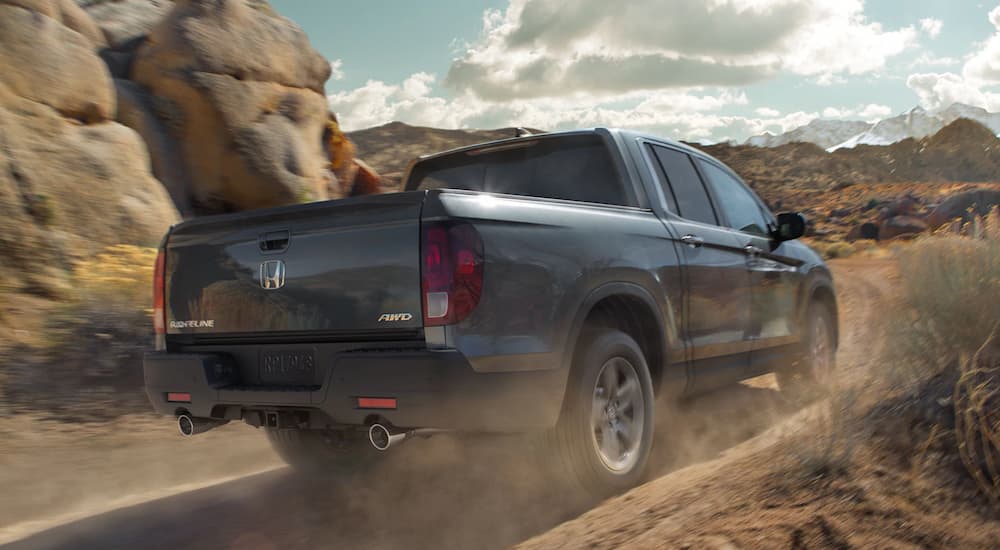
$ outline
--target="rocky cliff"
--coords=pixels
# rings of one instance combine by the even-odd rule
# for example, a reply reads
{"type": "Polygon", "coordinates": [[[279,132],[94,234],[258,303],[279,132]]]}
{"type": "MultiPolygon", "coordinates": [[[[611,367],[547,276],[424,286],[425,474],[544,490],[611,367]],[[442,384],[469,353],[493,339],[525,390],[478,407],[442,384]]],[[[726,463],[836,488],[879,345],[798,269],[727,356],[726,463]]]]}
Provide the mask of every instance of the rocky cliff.
{"type": "Polygon", "coordinates": [[[150,173],[148,152],[139,134],[114,120],[118,102],[110,74],[97,52],[107,46],[104,36],[85,12],[72,1],[44,0],[1,0],[0,5],[0,265],[4,265],[6,286],[43,295],[59,295],[69,285],[64,275],[74,260],[113,243],[155,245],[169,225],[179,218],[166,190],[150,173]]]}

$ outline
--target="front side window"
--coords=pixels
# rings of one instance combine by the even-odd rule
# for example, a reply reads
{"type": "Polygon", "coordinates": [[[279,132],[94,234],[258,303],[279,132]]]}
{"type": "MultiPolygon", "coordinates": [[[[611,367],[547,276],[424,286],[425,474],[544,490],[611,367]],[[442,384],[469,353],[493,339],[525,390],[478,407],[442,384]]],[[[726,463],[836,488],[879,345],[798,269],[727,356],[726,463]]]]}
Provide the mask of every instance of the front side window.
{"type": "Polygon", "coordinates": [[[729,227],[748,233],[764,236],[769,236],[768,223],[759,203],[747,188],[738,180],[714,164],[698,159],[699,165],[714,193],[719,207],[727,219],[729,227]]]}

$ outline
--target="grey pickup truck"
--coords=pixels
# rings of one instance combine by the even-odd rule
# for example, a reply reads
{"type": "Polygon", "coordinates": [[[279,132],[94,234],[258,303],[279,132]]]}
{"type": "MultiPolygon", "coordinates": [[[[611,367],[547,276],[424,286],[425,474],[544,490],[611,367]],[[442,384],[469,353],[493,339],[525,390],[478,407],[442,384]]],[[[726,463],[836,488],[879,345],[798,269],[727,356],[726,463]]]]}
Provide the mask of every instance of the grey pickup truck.
{"type": "Polygon", "coordinates": [[[820,258],[798,239],[806,223],[796,212],[774,215],[732,170],[710,156],[679,143],[629,131],[601,128],[512,138],[422,157],[409,165],[404,192],[298,205],[190,220],[174,226],[163,240],[155,271],[155,349],[144,357],[145,386],[155,410],[176,418],[182,435],[193,435],[237,419],[264,430],[279,453],[296,468],[325,473],[367,468],[406,438],[442,432],[487,433],[534,432],[556,467],[596,494],[612,494],[641,481],[653,441],[657,402],[668,402],[774,371],[784,391],[806,395],[822,385],[833,367],[837,338],[837,310],[831,274],[820,258]]]}

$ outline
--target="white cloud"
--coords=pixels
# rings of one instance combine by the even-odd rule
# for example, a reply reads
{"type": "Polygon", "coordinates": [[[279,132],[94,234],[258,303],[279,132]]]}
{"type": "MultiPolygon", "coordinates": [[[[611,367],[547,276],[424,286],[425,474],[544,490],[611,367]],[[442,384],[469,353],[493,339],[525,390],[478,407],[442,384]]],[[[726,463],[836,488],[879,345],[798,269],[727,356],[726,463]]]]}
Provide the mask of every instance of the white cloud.
{"type": "Polygon", "coordinates": [[[928,67],[945,67],[959,64],[961,61],[955,58],[946,56],[939,57],[929,52],[923,52],[910,64],[909,68],[928,67]]]}
{"type": "Polygon", "coordinates": [[[993,35],[983,42],[976,45],[975,50],[968,56],[960,74],[953,72],[938,73],[934,72],[910,74],[906,85],[916,93],[922,106],[930,110],[943,109],[957,102],[979,107],[995,112],[1000,110],[1000,94],[996,91],[1000,83],[1000,5],[988,12],[988,18],[995,28],[993,35]]]}
{"type": "Polygon", "coordinates": [[[364,85],[353,90],[335,93],[328,96],[329,108],[338,114],[338,119],[346,129],[357,129],[386,123],[395,120],[403,120],[414,125],[429,125],[454,128],[463,126],[464,121],[468,114],[468,107],[458,102],[449,102],[443,98],[430,95],[429,84],[434,81],[434,76],[426,73],[416,73],[398,85],[391,85],[381,81],[371,80],[364,85]]]}
{"type": "Polygon", "coordinates": [[[490,101],[587,94],[600,98],[637,90],[680,89],[701,86],[739,86],[770,78],[781,72],[817,77],[820,82],[835,83],[838,75],[871,73],[882,69],[888,59],[915,44],[917,31],[912,26],[890,31],[864,17],[863,0],[715,0],[695,3],[688,0],[634,0],[624,4],[599,0],[511,0],[505,11],[489,11],[484,17],[483,35],[453,62],[444,83],[458,93],[468,92],[490,101]]]}
{"type": "Polygon", "coordinates": [[[448,99],[433,93],[434,76],[418,72],[399,84],[371,81],[356,89],[332,94],[328,97],[330,106],[346,130],[354,130],[400,120],[410,124],[450,128],[489,128],[521,126],[551,130],[600,126],[635,128],[678,139],[710,141],[722,132],[731,135],[749,135],[769,130],[781,132],[803,125],[818,117],[817,113],[796,112],[782,116],[774,109],[758,108],[758,117],[729,116],[721,113],[727,108],[749,104],[745,93],[723,90],[713,92],[669,90],[629,94],[605,101],[595,101],[590,98],[539,98],[496,103],[483,100],[471,94],[464,94],[448,99]]]}
{"type": "Polygon", "coordinates": [[[936,38],[940,35],[943,28],[943,20],[932,18],[924,18],[919,21],[920,27],[926,34],[932,38],[936,38]]]}
{"type": "Polygon", "coordinates": [[[887,117],[892,114],[892,110],[889,106],[876,104],[867,104],[858,111],[858,116],[865,120],[880,119],[887,117]]]}
{"type": "Polygon", "coordinates": [[[974,82],[989,83],[995,84],[1000,83],[1000,5],[987,14],[989,19],[994,26],[996,30],[992,36],[983,43],[981,49],[973,54],[964,67],[963,74],[965,78],[974,82]]]}
{"type": "Polygon", "coordinates": [[[910,75],[907,80],[907,86],[916,93],[922,106],[929,110],[937,110],[946,108],[956,102],[984,108],[993,112],[1000,111],[1000,93],[991,92],[957,74],[950,73],[923,73],[910,75]]]}
{"type": "Polygon", "coordinates": [[[755,109],[755,113],[762,117],[768,118],[772,118],[780,116],[780,111],[772,108],[766,107],[763,107],[755,109]]]}
{"type": "Polygon", "coordinates": [[[851,119],[858,118],[866,120],[874,120],[884,118],[892,113],[892,109],[888,106],[877,104],[869,104],[865,105],[860,105],[854,108],[842,108],[828,107],[824,109],[822,114],[824,118],[847,119],[851,119]]]}
{"type": "Polygon", "coordinates": [[[343,62],[341,59],[336,59],[330,62],[331,73],[330,78],[331,81],[338,81],[344,79],[345,74],[342,68],[343,62]]]}

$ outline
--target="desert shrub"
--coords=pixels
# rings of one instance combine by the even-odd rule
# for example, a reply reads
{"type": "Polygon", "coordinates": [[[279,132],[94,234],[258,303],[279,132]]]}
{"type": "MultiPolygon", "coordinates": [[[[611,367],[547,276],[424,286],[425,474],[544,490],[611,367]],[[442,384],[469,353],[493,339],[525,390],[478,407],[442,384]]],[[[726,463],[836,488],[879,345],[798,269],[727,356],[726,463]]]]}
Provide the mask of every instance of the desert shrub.
{"type": "Polygon", "coordinates": [[[955,386],[953,397],[955,417],[955,433],[962,462],[982,493],[990,497],[995,504],[1000,504],[1000,330],[982,346],[972,358],[962,364],[961,376],[955,386]]]}
{"type": "Polygon", "coordinates": [[[13,409],[42,411],[53,416],[96,420],[133,411],[145,411],[149,408],[142,389],[141,356],[151,343],[152,268],[155,261],[156,249],[119,245],[107,248],[90,259],[77,263],[71,273],[74,296],[48,314],[45,344],[38,349],[26,349],[19,352],[19,361],[6,366],[5,398],[13,409]]]}
{"type": "Polygon", "coordinates": [[[899,256],[902,302],[901,310],[891,324],[890,341],[894,343],[892,351],[896,363],[902,361],[913,369],[911,374],[918,376],[945,367],[955,367],[968,358],[985,342],[995,328],[1000,310],[1000,227],[981,227],[981,238],[939,235],[919,240],[908,247],[899,256]]]}
{"type": "Polygon", "coordinates": [[[826,257],[830,259],[841,258],[845,258],[851,256],[855,251],[855,247],[850,243],[839,241],[830,244],[826,250],[826,257]]]}
{"type": "Polygon", "coordinates": [[[103,311],[111,308],[124,311],[145,311],[151,309],[152,291],[152,272],[157,252],[156,249],[127,245],[117,245],[109,247],[93,257],[76,264],[73,271],[73,278],[81,305],[85,307],[96,305],[103,311]]]}
{"type": "Polygon", "coordinates": [[[851,243],[840,241],[827,242],[823,241],[814,241],[809,243],[812,248],[825,259],[833,259],[849,257],[855,253],[856,247],[851,243]]]}
{"type": "Polygon", "coordinates": [[[899,252],[901,300],[886,326],[888,330],[883,382],[896,392],[892,406],[870,417],[886,425],[884,439],[898,442],[893,448],[915,468],[950,477],[960,467],[982,492],[1000,504],[1000,346],[997,341],[1000,330],[1000,224],[995,216],[988,221],[974,221],[963,236],[941,234],[920,239],[899,252]],[[886,418],[896,419],[895,425],[886,418]]]}

